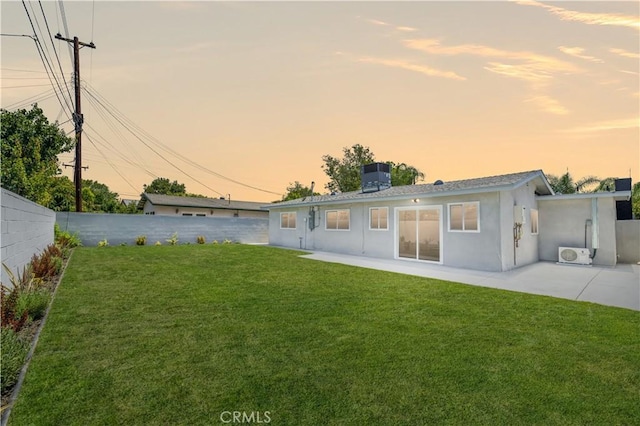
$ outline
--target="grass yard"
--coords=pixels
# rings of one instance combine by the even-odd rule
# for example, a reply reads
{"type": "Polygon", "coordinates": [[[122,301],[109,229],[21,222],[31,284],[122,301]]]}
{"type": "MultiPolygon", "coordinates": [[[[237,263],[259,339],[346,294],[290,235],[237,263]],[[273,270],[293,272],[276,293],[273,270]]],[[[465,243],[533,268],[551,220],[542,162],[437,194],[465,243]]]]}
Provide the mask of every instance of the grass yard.
{"type": "Polygon", "coordinates": [[[234,412],[244,413],[246,420],[277,425],[559,424],[636,424],[640,416],[640,313],[623,309],[484,288],[302,259],[297,252],[267,247],[236,245],[188,245],[184,246],[76,248],[64,276],[20,394],[10,418],[9,425],[196,425],[229,424],[234,412]]]}

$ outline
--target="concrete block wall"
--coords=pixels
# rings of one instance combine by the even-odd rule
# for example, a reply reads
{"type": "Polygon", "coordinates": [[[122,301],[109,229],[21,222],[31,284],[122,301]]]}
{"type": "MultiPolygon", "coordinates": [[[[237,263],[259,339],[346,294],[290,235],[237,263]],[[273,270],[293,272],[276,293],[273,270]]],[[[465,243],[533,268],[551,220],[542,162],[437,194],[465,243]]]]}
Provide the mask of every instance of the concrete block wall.
{"type": "MultiPolygon", "coordinates": [[[[2,262],[8,266],[15,275],[18,271],[22,272],[23,267],[28,264],[34,254],[38,254],[46,247],[54,242],[54,234],[55,212],[30,201],[12,192],[1,189],[0,197],[1,211],[1,220],[0,255],[2,262]]],[[[2,284],[10,285],[9,277],[2,267],[2,284]]]]}
{"type": "Polygon", "coordinates": [[[61,229],[77,234],[83,245],[88,247],[97,245],[99,241],[106,239],[111,246],[120,244],[135,245],[137,235],[146,235],[147,245],[151,245],[158,241],[165,245],[174,232],[178,234],[178,245],[187,242],[196,243],[196,238],[201,235],[205,237],[207,242],[215,240],[221,242],[227,239],[237,242],[248,244],[268,244],[268,218],[216,217],[194,217],[147,215],[104,214],[89,213],[57,212],[56,221],[61,229]]]}

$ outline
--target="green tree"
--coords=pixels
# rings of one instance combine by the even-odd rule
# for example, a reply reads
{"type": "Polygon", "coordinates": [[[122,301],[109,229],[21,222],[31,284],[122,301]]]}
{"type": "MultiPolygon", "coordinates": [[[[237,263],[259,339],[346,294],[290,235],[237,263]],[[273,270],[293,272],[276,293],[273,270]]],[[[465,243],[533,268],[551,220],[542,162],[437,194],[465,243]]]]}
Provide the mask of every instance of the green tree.
{"type": "Polygon", "coordinates": [[[73,139],[67,137],[59,127],[57,123],[51,124],[35,103],[30,111],[23,109],[12,112],[2,109],[0,119],[2,123],[0,132],[1,148],[1,164],[0,179],[4,188],[42,205],[48,206],[52,202],[51,186],[57,184],[52,180],[60,172],[57,158],[59,154],[70,151],[74,145],[73,139]]]}
{"type": "Polygon", "coordinates": [[[410,185],[414,184],[419,181],[424,180],[425,175],[417,169],[404,163],[396,164],[392,162],[387,162],[390,166],[391,178],[391,182],[392,186],[399,186],[410,185]]]}
{"type": "MultiPolygon", "coordinates": [[[[330,155],[324,155],[322,158],[324,162],[323,170],[331,180],[326,185],[326,189],[332,191],[348,192],[360,189],[361,183],[361,166],[375,162],[375,156],[370,149],[359,144],[356,144],[349,148],[347,147],[343,148],[343,159],[337,158],[330,155]]],[[[395,186],[410,185],[420,180],[424,179],[424,174],[413,166],[402,163],[386,162],[390,165],[391,177],[391,183],[395,186]]]]}
{"type": "Polygon", "coordinates": [[[52,179],[52,182],[49,188],[49,192],[51,196],[51,201],[47,207],[55,211],[75,211],[75,187],[72,181],[66,176],[57,176],[52,179]]]}
{"type": "Polygon", "coordinates": [[[94,212],[115,213],[118,211],[119,201],[119,194],[110,191],[107,185],[91,180],[83,180],[83,198],[84,210],[88,212],[94,212]]]}
{"type": "Polygon", "coordinates": [[[632,207],[633,217],[636,219],[640,219],[640,182],[637,182],[633,185],[632,190],[632,207]]]}
{"type": "Polygon", "coordinates": [[[345,192],[354,191],[360,188],[361,183],[360,172],[361,166],[375,161],[375,157],[368,147],[365,147],[359,144],[355,144],[350,148],[347,147],[343,148],[343,158],[341,159],[329,155],[325,155],[321,158],[324,162],[323,169],[330,179],[325,188],[332,192],[334,191],[345,192]]]}
{"type": "Polygon", "coordinates": [[[569,172],[568,172],[559,177],[551,174],[547,176],[549,183],[555,193],[562,194],[569,194],[587,192],[586,189],[591,186],[600,182],[598,178],[594,176],[587,176],[575,182],[573,178],[569,172]]]}
{"type": "Polygon", "coordinates": [[[172,183],[168,178],[157,178],[151,182],[151,184],[143,186],[144,190],[143,192],[151,194],[176,195],[177,196],[186,196],[187,194],[185,185],[178,183],[175,179],[172,183]]]}
{"type": "Polygon", "coordinates": [[[320,193],[312,192],[311,188],[303,185],[300,182],[296,181],[290,184],[286,189],[287,192],[280,201],[285,201],[297,199],[313,195],[320,195],[320,193]]]}

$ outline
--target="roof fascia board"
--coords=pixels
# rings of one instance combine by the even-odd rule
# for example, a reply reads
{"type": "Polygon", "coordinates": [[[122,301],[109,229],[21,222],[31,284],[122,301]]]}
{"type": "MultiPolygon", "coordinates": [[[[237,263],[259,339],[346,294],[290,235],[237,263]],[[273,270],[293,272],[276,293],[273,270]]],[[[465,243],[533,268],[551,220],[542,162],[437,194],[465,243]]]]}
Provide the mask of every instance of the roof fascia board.
{"type": "Polygon", "coordinates": [[[631,195],[631,191],[620,191],[616,192],[605,192],[587,193],[565,194],[561,194],[538,196],[536,197],[538,201],[553,201],[566,200],[581,199],[604,198],[613,198],[617,200],[626,200],[630,199],[631,195]]]}
{"type": "Polygon", "coordinates": [[[325,205],[371,203],[381,201],[393,201],[408,200],[416,198],[433,198],[453,196],[471,195],[476,194],[492,192],[497,192],[516,189],[513,184],[511,185],[506,185],[468,190],[449,191],[440,193],[418,193],[407,194],[385,197],[376,197],[351,199],[316,201],[307,201],[293,204],[281,205],[275,204],[261,207],[266,210],[273,209],[281,209],[325,205]]]}

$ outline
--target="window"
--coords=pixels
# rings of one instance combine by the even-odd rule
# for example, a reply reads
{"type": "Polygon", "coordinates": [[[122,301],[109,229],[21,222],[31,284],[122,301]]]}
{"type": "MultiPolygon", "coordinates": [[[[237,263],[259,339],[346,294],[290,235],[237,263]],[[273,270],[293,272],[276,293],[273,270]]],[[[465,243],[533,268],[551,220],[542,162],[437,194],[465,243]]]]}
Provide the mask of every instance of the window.
{"type": "Polygon", "coordinates": [[[370,229],[375,230],[388,230],[388,207],[381,207],[375,208],[369,208],[370,216],[370,229]]]}
{"type": "Polygon", "coordinates": [[[449,204],[449,231],[472,232],[479,232],[479,202],[469,202],[467,203],[463,203],[449,204]]]}
{"type": "Polygon", "coordinates": [[[280,228],[283,229],[295,229],[296,227],[296,213],[294,212],[283,212],[285,213],[280,213],[280,228]]]}
{"type": "Polygon", "coordinates": [[[326,211],[326,222],[325,229],[330,230],[350,230],[350,211],[347,209],[343,210],[330,210],[326,211]]]}
{"type": "Polygon", "coordinates": [[[531,221],[531,234],[533,235],[537,235],[538,233],[538,210],[536,209],[530,209],[531,221]]]}

